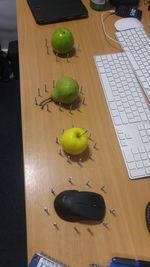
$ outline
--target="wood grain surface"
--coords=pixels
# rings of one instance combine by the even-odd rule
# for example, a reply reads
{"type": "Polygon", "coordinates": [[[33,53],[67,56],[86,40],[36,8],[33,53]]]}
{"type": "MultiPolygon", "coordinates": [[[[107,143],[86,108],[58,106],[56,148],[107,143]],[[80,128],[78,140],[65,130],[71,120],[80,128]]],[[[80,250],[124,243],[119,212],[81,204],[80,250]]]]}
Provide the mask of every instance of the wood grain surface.
{"type": "MultiPolygon", "coordinates": [[[[150,237],[146,227],[145,218],[145,207],[150,198],[150,179],[130,180],[124,163],[99,79],[93,57],[95,55],[122,51],[119,45],[105,38],[100,18],[101,13],[91,9],[87,0],[82,0],[89,12],[89,18],[41,26],[36,24],[26,0],[17,0],[17,15],[20,65],[21,100],[24,160],[26,207],[28,251],[29,261],[34,253],[41,251],[73,267],[86,267],[91,263],[106,265],[110,260],[114,256],[148,259],[150,248],[150,237]],[[108,228],[102,224],[95,224],[71,223],[61,220],[54,211],[53,204],[55,197],[51,190],[57,194],[66,189],[87,190],[99,193],[104,197],[106,204],[106,215],[104,221],[108,223],[108,228]],[[75,109],[70,113],[68,109],[63,108],[60,110],[58,105],[52,102],[49,105],[49,113],[46,109],[42,110],[35,103],[35,96],[38,103],[49,96],[52,90],[53,82],[65,75],[70,76],[76,79],[83,88],[81,99],[85,98],[85,104],[81,103],[80,110],[75,109]],[[56,137],[60,137],[62,130],[74,126],[86,128],[93,139],[89,141],[89,146],[92,152],[92,160],[85,156],[81,167],[76,161],[67,162],[66,156],[59,155],[60,145],[56,144],[56,137]],[[74,36],[76,48],[80,44],[80,51],[69,58],[69,62],[64,58],[57,59],[51,48],[51,35],[55,29],[62,26],[70,29],[74,36]],[[48,55],[44,40],[48,42],[49,53],[48,55]],[[111,208],[115,209],[116,216],[110,213],[111,208]],[[48,207],[49,215],[44,212],[44,207],[48,207]],[[69,177],[72,177],[73,185],[68,182],[69,177]],[[78,228],[79,234],[75,231],[74,226],[78,228]],[[106,192],[100,190],[104,185],[106,192]],[[97,150],[92,147],[96,142],[97,150]],[[44,92],[46,83],[48,92],[44,92]],[[41,96],[37,96],[39,87],[41,96]],[[86,183],[90,179],[90,188],[86,183]],[[58,229],[53,225],[57,223],[58,229]]],[[[105,14],[105,25],[107,32],[114,38],[114,22],[119,18],[114,15],[105,14]]],[[[142,22],[146,31],[150,36],[150,15],[142,0],[140,6],[143,11],[142,22]]]]}

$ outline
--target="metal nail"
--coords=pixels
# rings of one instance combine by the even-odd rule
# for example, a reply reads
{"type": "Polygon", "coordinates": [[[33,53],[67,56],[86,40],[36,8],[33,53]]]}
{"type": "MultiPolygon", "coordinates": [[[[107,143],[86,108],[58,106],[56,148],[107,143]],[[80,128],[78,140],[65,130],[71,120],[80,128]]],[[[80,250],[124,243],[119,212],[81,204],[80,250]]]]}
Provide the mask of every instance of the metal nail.
{"type": "Polygon", "coordinates": [[[53,225],[58,231],[59,229],[58,224],[55,222],[54,221],[53,225]]]}
{"type": "Polygon", "coordinates": [[[82,104],[85,105],[85,96],[82,101],[82,104]]]}
{"type": "Polygon", "coordinates": [[[42,97],[41,92],[39,87],[38,89],[38,96],[41,97],[42,97]]]}
{"type": "Polygon", "coordinates": [[[93,146],[93,148],[97,150],[97,145],[96,142],[93,146]]]}
{"type": "Polygon", "coordinates": [[[67,53],[67,58],[66,58],[68,63],[70,63],[69,58],[70,54],[69,56],[69,53],[67,53]]]}
{"type": "Polygon", "coordinates": [[[71,156],[69,154],[67,157],[67,162],[70,163],[71,156]]]}
{"type": "Polygon", "coordinates": [[[47,207],[45,207],[44,210],[47,215],[50,215],[47,207]]]}
{"type": "Polygon", "coordinates": [[[46,38],[45,41],[45,46],[48,47],[48,42],[46,38]]]}
{"type": "Polygon", "coordinates": [[[77,110],[79,112],[81,112],[80,105],[78,105],[77,110]]]}
{"type": "Polygon", "coordinates": [[[63,156],[62,151],[63,150],[59,149],[59,155],[62,156],[63,156]]]}
{"type": "Polygon", "coordinates": [[[58,53],[56,53],[56,61],[59,62],[58,55],[58,53]]]}
{"type": "Polygon", "coordinates": [[[73,114],[72,111],[72,105],[70,105],[69,109],[69,113],[72,114],[73,114]]]}
{"type": "Polygon", "coordinates": [[[86,183],[87,186],[90,187],[91,187],[90,182],[92,181],[88,180],[86,183]]]}
{"type": "Polygon", "coordinates": [[[46,48],[47,55],[49,55],[49,47],[47,45],[46,48]]]}
{"type": "Polygon", "coordinates": [[[35,105],[38,105],[36,96],[35,99],[35,105]]]}
{"type": "Polygon", "coordinates": [[[57,136],[56,139],[56,143],[59,144],[59,140],[57,136]]]}
{"type": "Polygon", "coordinates": [[[93,141],[92,136],[90,132],[88,139],[89,137],[89,141],[90,139],[92,142],[92,139],[93,141]]]}
{"type": "Polygon", "coordinates": [[[82,158],[79,158],[78,163],[77,161],[78,165],[80,165],[81,167],[82,163],[82,158]]]}
{"type": "Polygon", "coordinates": [[[83,95],[83,87],[81,85],[80,90],[79,92],[81,92],[79,93],[83,95]]]}
{"type": "Polygon", "coordinates": [[[76,52],[79,52],[80,50],[80,44],[78,44],[76,48],[76,52]]]}
{"type": "Polygon", "coordinates": [[[116,210],[113,208],[112,208],[108,211],[111,211],[109,212],[115,216],[116,216],[116,210]]]}
{"type": "Polygon", "coordinates": [[[59,110],[62,111],[62,106],[60,101],[59,104],[59,110]]]}
{"type": "Polygon", "coordinates": [[[93,160],[92,155],[92,153],[89,153],[89,157],[88,155],[89,159],[93,160]]]}
{"type": "Polygon", "coordinates": [[[93,232],[92,231],[88,226],[87,230],[92,236],[93,234],[93,232]]]}
{"type": "Polygon", "coordinates": [[[44,87],[46,94],[48,92],[46,83],[44,86],[44,87]]]}
{"type": "Polygon", "coordinates": [[[51,193],[54,195],[56,195],[54,190],[52,189],[51,188],[51,193]]]}
{"type": "Polygon", "coordinates": [[[80,232],[76,226],[74,226],[74,230],[79,234],[80,232]]]}
{"type": "Polygon", "coordinates": [[[47,103],[46,108],[47,106],[47,111],[50,112],[49,105],[47,103]]]}
{"type": "Polygon", "coordinates": [[[72,177],[69,177],[68,182],[73,185],[72,177]]]}
{"type": "Polygon", "coordinates": [[[104,222],[102,223],[105,228],[109,229],[108,222],[104,222]]]}
{"type": "Polygon", "coordinates": [[[101,189],[104,193],[108,192],[106,190],[106,186],[104,184],[101,188],[101,189]]]}

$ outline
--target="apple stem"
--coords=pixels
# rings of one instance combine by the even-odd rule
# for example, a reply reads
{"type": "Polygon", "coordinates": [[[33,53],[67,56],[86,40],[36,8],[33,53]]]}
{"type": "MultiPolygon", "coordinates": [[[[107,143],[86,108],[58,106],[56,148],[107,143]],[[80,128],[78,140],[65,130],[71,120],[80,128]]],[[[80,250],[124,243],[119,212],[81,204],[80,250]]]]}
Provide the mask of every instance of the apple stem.
{"type": "Polygon", "coordinates": [[[39,104],[41,107],[43,109],[45,105],[51,102],[52,100],[52,98],[50,97],[44,100],[39,104]]]}
{"type": "Polygon", "coordinates": [[[85,131],[78,135],[79,137],[88,132],[86,129],[85,131]]]}

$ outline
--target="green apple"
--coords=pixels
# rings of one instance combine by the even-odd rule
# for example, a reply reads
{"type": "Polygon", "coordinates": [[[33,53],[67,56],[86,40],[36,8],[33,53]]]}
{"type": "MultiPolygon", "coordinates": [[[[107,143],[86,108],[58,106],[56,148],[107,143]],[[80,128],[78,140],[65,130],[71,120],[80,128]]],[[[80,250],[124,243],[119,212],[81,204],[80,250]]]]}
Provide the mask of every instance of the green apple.
{"type": "Polygon", "coordinates": [[[63,54],[68,53],[73,49],[74,43],[74,39],[72,34],[70,30],[66,28],[62,27],[63,28],[59,28],[54,31],[51,38],[51,44],[54,51],[60,54],[63,54]]]}
{"type": "Polygon", "coordinates": [[[62,135],[61,134],[60,142],[64,151],[72,155],[78,155],[84,152],[88,146],[88,137],[86,131],[82,128],[77,127],[73,127],[73,128],[68,129],[64,131],[62,135]]]}
{"type": "Polygon", "coordinates": [[[54,89],[52,90],[51,97],[54,102],[59,102],[63,104],[71,104],[78,98],[79,92],[79,86],[77,82],[77,81],[70,77],[64,76],[56,82],[56,85],[54,89]]]}

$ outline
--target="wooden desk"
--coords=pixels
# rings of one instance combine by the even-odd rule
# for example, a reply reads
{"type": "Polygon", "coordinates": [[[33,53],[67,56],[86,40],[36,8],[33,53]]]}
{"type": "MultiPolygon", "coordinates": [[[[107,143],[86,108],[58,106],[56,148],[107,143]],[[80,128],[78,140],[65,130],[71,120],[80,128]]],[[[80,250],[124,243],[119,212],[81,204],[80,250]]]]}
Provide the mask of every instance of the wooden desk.
{"type": "MultiPolygon", "coordinates": [[[[100,13],[89,8],[89,1],[83,0],[89,12],[89,18],[85,19],[43,26],[37,25],[32,16],[26,0],[17,0],[17,10],[20,58],[21,96],[24,157],[25,183],[27,226],[28,252],[29,261],[35,252],[42,251],[68,264],[72,267],[87,267],[89,263],[100,263],[104,265],[114,256],[148,259],[150,248],[150,238],[145,223],[145,207],[150,198],[150,179],[134,180],[129,179],[118,143],[93,59],[93,55],[116,52],[120,51],[119,45],[105,39],[100,20],[100,13]],[[56,194],[66,189],[89,190],[102,194],[106,202],[107,209],[105,221],[109,223],[109,230],[101,224],[95,225],[86,225],[78,223],[69,223],[62,220],[56,215],[53,206],[54,196],[51,192],[52,188],[56,194]],[[44,92],[44,84],[51,92],[53,80],[57,80],[64,75],[68,75],[74,77],[82,85],[86,104],[81,106],[81,112],[74,110],[72,115],[64,108],[61,112],[55,103],[49,104],[50,112],[42,111],[35,103],[35,98],[38,94],[38,87],[43,97],[38,97],[38,101],[49,95],[44,92]],[[55,143],[56,137],[60,136],[62,129],[72,128],[72,125],[87,128],[94,141],[90,141],[90,146],[96,142],[99,150],[93,152],[93,161],[89,159],[83,163],[83,168],[73,161],[70,165],[65,157],[61,157],[58,152],[60,147],[55,143]],[[50,45],[51,33],[59,26],[70,28],[74,36],[76,45],[80,44],[81,49],[77,56],[70,58],[70,64],[63,58],[57,62],[50,45]],[[50,55],[46,55],[45,40],[48,39],[50,55]],[[114,208],[116,212],[116,217],[109,212],[110,208],[114,208]],[[43,211],[44,207],[49,209],[50,217],[43,211]],[[74,186],[67,181],[71,175],[74,186]],[[101,187],[105,185],[107,193],[102,192],[101,187]],[[91,181],[91,189],[86,184],[87,180],[91,181]],[[59,230],[53,225],[54,221],[58,224],[59,230]],[[74,229],[74,225],[79,229],[79,235],[74,229]],[[88,226],[93,234],[87,231],[88,226]]],[[[145,29],[150,35],[149,20],[149,14],[145,5],[141,4],[143,11],[142,21],[145,25],[145,29]]],[[[118,18],[113,15],[106,20],[106,30],[114,37],[114,29],[113,22],[118,18]]]]}

